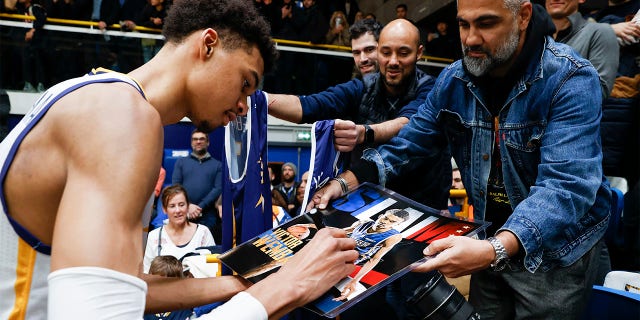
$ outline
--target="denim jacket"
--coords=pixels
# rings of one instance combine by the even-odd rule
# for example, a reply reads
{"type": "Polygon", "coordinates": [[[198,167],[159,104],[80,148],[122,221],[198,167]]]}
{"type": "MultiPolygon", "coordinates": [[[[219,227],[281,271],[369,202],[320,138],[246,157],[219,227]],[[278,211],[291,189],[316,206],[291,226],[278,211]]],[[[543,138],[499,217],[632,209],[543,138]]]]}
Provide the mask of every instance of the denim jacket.
{"type": "MultiPolygon", "coordinates": [[[[593,247],[604,235],[608,223],[611,193],[601,167],[602,157],[600,137],[601,99],[598,73],[588,61],[577,56],[570,48],[547,37],[542,55],[530,61],[523,76],[510,92],[498,115],[498,130],[504,183],[513,211],[505,224],[497,229],[511,231],[521,242],[521,266],[532,272],[571,265],[593,247]]],[[[460,169],[464,184],[474,208],[474,218],[485,219],[487,184],[491,168],[492,146],[495,139],[494,120],[487,108],[483,94],[457,61],[440,74],[433,90],[418,112],[391,142],[376,149],[367,149],[362,158],[374,162],[378,168],[380,183],[384,184],[392,176],[410,177],[417,158],[427,162],[434,154],[446,151],[442,146],[447,144],[460,169]]]]}

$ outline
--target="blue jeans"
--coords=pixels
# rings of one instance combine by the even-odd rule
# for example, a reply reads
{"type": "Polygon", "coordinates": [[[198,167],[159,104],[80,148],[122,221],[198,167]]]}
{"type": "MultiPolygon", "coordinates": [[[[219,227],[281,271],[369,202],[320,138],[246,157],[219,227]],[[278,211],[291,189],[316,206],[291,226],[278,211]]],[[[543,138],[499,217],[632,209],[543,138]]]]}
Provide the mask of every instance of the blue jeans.
{"type": "Polygon", "coordinates": [[[585,309],[597,272],[602,242],[601,241],[571,266],[553,269],[548,272],[539,272],[531,273],[521,268],[514,267],[498,272],[487,269],[474,273],[471,277],[469,300],[482,319],[579,319],[585,309]]]}

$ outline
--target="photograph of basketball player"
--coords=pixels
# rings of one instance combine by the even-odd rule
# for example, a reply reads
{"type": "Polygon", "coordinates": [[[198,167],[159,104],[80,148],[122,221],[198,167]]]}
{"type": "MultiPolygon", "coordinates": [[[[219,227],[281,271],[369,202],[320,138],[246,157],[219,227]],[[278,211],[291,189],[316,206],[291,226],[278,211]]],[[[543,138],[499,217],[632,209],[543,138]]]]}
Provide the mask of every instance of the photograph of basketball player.
{"type": "Polygon", "coordinates": [[[333,300],[340,301],[344,301],[355,291],[360,280],[379,263],[382,257],[398,243],[402,240],[402,234],[393,227],[405,221],[409,218],[409,213],[403,209],[391,209],[380,215],[375,221],[369,220],[361,220],[356,222],[351,226],[344,229],[350,237],[356,240],[356,249],[359,253],[359,257],[354,263],[362,267],[357,274],[347,283],[341,291],[341,295],[333,300]]]}

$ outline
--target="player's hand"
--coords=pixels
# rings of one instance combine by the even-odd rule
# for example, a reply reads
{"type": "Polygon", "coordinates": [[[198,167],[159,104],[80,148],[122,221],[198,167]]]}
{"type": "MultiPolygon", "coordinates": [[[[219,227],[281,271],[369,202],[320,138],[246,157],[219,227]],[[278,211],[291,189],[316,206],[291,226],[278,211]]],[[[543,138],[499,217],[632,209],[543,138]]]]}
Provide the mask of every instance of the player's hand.
{"type": "Polygon", "coordinates": [[[428,272],[436,269],[446,276],[453,278],[463,276],[488,267],[495,257],[495,252],[492,245],[487,240],[478,240],[463,236],[449,236],[449,237],[433,241],[424,251],[425,256],[432,257],[412,271],[419,272],[428,272]]]}
{"type": "Polygon", "coordinates": [[[281,304],[285,298],[287,301],[287,309],[304,305],[314,300],[326,292],[334,285],[354,271],[355,267],[354,262],[359,255],[355,249],[355,240],[347,237],[346,232],[340,229],[327,227],[318,231],[311,241],[293,256],[275,273],[248,289],[249,293],[263,302],[269,313],[271,305],[264,303],[262,295],[266,294],[265,299],[278,299],[281,304]]]}
{"type": "Polygon", "coordinates": [[[354,122],[346,120],[335,119],[334,124],[334,139],[335,147],[338,151],[343,152],[347,152],[352,151],[354,147],[358,144],[358,140],[360,133],[357,126],[354,122]]]}

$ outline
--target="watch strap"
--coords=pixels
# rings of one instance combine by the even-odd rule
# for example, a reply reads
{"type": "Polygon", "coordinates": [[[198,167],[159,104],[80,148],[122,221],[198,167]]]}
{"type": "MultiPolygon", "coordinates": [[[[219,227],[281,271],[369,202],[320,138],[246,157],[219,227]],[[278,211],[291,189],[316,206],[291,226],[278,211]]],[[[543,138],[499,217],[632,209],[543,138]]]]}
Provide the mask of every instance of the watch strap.
{"type": "Polygon", "coordinates": [[[495,260],[491,263],[490,267],[495,271],[500,271],[504,269],[507,264],[509,257],[506,250],[504,246],[500,240],[494,237],[490,237],[486,239],[493,247],[495,251],[495,260]]]}
{"type": "Polygon", "coordinates": [[[373,144],[375,139],[375,132],[368,124],[364,124],[363,126],[365,129],[364,139],[364,143],[369,144],[373,144]]]}

